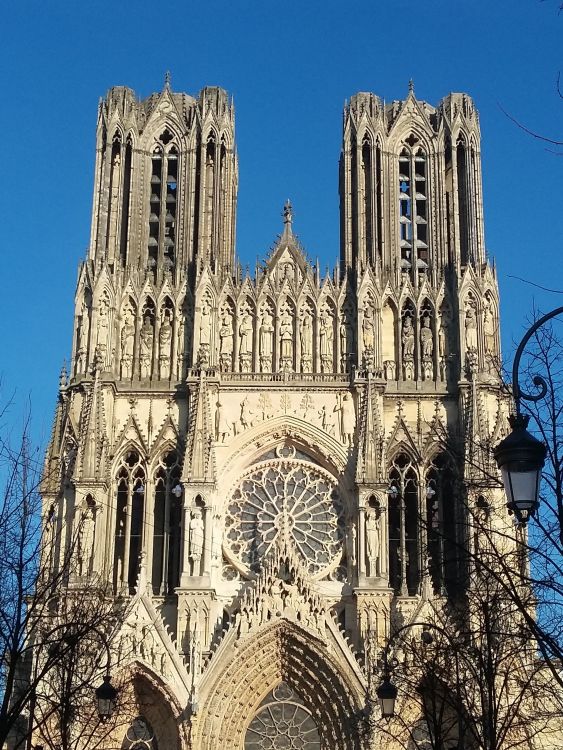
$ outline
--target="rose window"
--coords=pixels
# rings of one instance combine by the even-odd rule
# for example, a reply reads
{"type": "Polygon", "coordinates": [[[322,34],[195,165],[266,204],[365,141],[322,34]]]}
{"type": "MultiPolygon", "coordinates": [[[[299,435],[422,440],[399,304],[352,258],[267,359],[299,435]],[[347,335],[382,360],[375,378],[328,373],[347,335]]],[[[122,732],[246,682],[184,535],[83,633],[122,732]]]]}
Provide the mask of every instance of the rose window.
{"type": "Polygon", "coordinates": [[[310,574],[319,578],[336,568],[340,560],[343,535],[343,515],[339,494],[333,477],[320,467],[299,459],[287,460],[282,458],[256,464],[239,482],[230,499],[226,520],[225,553],[231,563],[243,573],[258,569],[260,562],[275,545],[291,547],[301,556],[310,574]]]}
{"type": "Polygon", "coordinates": [[[280,683],[263,702],[258,712],[248,727],[245,740],[245,750],[320,750],[320,737],[315,723],[310,713],[302,704],[300,700],[286,683],[280,683]]]}

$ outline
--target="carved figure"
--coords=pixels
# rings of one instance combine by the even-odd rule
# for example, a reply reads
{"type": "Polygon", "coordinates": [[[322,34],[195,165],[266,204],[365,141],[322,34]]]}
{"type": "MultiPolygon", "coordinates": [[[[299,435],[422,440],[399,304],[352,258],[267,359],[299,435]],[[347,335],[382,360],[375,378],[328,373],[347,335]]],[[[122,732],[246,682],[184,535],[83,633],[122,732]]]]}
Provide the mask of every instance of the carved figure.
{"type": "Polygon", "coordinates": [[[78,541],[78,555],[81,575],[87,575],[90,573],[94,536],[95,519],[94,518],[93,508],[88,504],[84,512],[83,512],[79,528],[78,541]]]}
{"type": "Polygon", "coordinates": [[[440,357],[447,357],[449,353],[449,330],[451,319],[450,311],[448,307],[442,307],[440,326],[438,334],[438,344],[440,357]]]}
{"type": "Polygon", "coordinates": [[[420,333],[421,345],[421,352],[423,359],[431,359],[433,354],[434,347],[432,331],[430,327],[430,316],[426,313],[422,319],[422,325],[420,333]]]}
{"type": "Polygon", "coordinates": [[[354,521],[352,521],[349,527],[347,538],[348,546],[348,560],[350,565],[353,566],[356,564],[356,542],[357,536],[356,525],[354,521]]]}
{"type": "Polygon", "coordinates": [[[262,315],[259,333],[259,346],[261,371],[266,372],[271,367],[272,351],[272,342],[274,329],[273,324],[273,318],[268,308],[265,308],[262,315]]]}
{"type": "Polygon", "coordinates": [[[222,405],[218,400],[216,404],[215,421],[215,425],[216,441],[220,441],[224,443],[226,438],[230,432],[230,426],[225,415],[222,405]]]}
{"type": "Polygon", "coordinates": [[[487,297],[485,304],[483,315],[483,322],[485,350],[486,353],[492,355],[496,354],[496,336],[497,326],[491,302],[487,297]]]}
{"type": "Polygon", "coordinates": [[[329,311],[325,308],[321,311],[320,320],[320,327],[319,338],[321,362],[321,368],[322,372],[331,372],[333,369],[333,321],[329,311]]]}
{"type": "Polygon", "coordinates": [[[240,355],[252,354],[252,319],[248,311],[244,311],[239,328],[239,339],[240,337],[239,351],[240,355]]]}
{"type": "Polygon", "coordinates": [[[122,376],[126,378],[130,378],[132,373],[134,342],[134,337],[135,329],[131,321],[130,312],[126,310],[124,324],[121,333],[121,356],[122,376]]]}
{"type": "Polygon", "coordinates": [[[150,316],[146,315],[140,332],[140,362],[141,378],[149,378],[151,374],[153,340],[153,326],[150,316]]]}
{"type": "Polygon", "coordinates": [[[312,351],[312,342],[313,336],[312,319],[310,311],[306,308],[304,308],[300,332],[301,354],[302,359],[311,359],[312,351]]]}
{"type": "Polygon", "coordinates": [[[159,332],[159,354],[160,376],[162,379],[166,379],[170,377],[170,358],[171,350],[172,328],[170,320],[170,313],[166,310],[159,332]]]}
{"type": "Polygon", "coordinates": [[[372,577],[377,576],[379,572],[380,538],[380,520],[379,513],[375,510],[367,510],[365,517],[366,543],[366,552],[369,568],[368,575],[372,577]]]}
{"type": "Polygon", "coordinates": [[[373,352],[375,344],[374,315],[374,311],[372,305],[368,302],[364,310],[362,325],[363,346],[365,350],[373,352]]]}
{"type": "Polygon", "coordinates": [[[109,301],[104,297],[100,302],[98,313],[97,340],[97,347],[102,358],[105,359],[107,348],[109,321],[109,301]]]}
{"type": "Polygon", "coordinates": [[[321,409],[318,413],[321,425],[321,428],[329,434],[334,434],[334,425],[330,418],[326,405],[323,405],[321,409]]]}
{"type": "Polygon", "coordinates": [[[200,561],[203,553],[204,537],[204,524],[200,508],[195,508],[192,512],[192,516],[190,521],[189,552],[189,556],[192,561],[192,575],[200,575],[200,561]]]}
{"type": "Polygon", "coordinates": [[[248,401],[248,397],[245,397],[242,401],[240,407],[240,424],[243,429],[247,429],[248,427],[252,426],[251,415],[252,413],[249,408],[248,401]]]}
{"type": "Polygon", "coordinates": [[[280,350],[281,354],[280,359],[280,365],[284,370],[291,369],[293,360],[293,325],[291,316],[287,310],[282,315],[280,326],[280,350]]]}
{"type": "Polygon", "coordinates": [[[353,442],[355,429],[355,423],[356,419],[355,408],[353,400],[349,393],[345,393],[341,401],[337,405],[334,410],[336,411],[340,411],[340,417],[341,439],[343,443],[351,447],[353,446],[353,442]]]}
{"type": "Polygon", "coordinates": [[[465,309],[465,337],[466,349],[468,352],[477,350],[477,325],[475,309],[471,302],[467,302],[465,309]]]}
{"type": "Polygon", "coordinates": [[[411,316],[408,312],[403,319],[402,335],[403,357],[404,360],[413,359],[414,355],[415,340],[414,337],[414,330],[411,316]]]}
{"type": "Polygon", "coordinates": [[[211,307],[208,300],[204,298],[201,308],[200,315],[199,344],[201,348],[207,347],[208,349],[210,343],[211,327],[211,307]]]}
{"type": "Polygon", "coordinates": [[[221,370],[224,372],[228,372],[232,366],[233,340],[233,317],[231,313],[227,308],[222,312],[221,324],[219,332],[220,342],[220,360],[221,370]]]}

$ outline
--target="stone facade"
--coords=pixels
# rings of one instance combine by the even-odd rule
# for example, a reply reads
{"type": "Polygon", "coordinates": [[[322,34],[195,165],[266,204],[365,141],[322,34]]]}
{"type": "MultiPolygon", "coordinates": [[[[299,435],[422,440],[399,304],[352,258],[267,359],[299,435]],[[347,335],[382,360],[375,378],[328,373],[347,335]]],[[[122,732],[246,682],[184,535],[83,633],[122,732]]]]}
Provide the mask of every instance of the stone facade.
{"type": "MultiPolygon", "coordinates": [[[[81,519],[78,581],[100,578],[129,602],[128,614],[112,643],[120,668],[128,668],[151,698],[138,706],[161,746],[178,749],[360,748],[367,695],[379,677],[378,660],[394,623],[419,618],[427,602],[450,595],[460,564],[445,557],[437,527],[460,535],[464,512],[443,446],[443,436],[466,448],[466,503],[475,502],[470,485],[481,445],[504,436],[507,408],[500,391],[497,280],[484,248],[478,114],[467,94],[449,94],[436,108],[417,99],[412,86],[405,100],[385,104],[373,94],[357,93],[345,106],[340,178],[342,248],[340,266],[324,278],[309,261],[294,232],[291,204],[284,206],[282,233],[253,277],[242,273],[234,252],[237,181],[233,103],[222,89],[206,88],[196,97],[172,92],[168,81],[162,92],[140,101],[129,88],[112,88],[99,107],[91,244],[78,278],[71,372],[62,379],[44,490],[45,507],[55,506],[63,540],[81,519]]],[[[481,480],[478,491],[495,503],[495,491],[481,480]]]]}

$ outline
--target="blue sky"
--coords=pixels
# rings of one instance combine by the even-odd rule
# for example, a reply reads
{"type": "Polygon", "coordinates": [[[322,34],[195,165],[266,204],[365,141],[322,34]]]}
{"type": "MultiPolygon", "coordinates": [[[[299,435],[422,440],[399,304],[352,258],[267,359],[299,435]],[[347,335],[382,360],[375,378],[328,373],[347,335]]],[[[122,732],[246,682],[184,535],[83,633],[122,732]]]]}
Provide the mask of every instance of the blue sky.
{"type": "Polygon", "coordinates": [[[545,309],[561,304],[561,297],[536,290],[510,277],[516,275],[545,286],[563,289],[560,258],[563,250],[563,160],[517,128],[502,112],[502,107],[537,132],[563,140],[563,101],[556,92],[556,75],[563,66],[563,19],[555,0],[324,0],[215,0],[154,2],[107,0],[4,0],[0,30],[0,76],[3,128],[0,253],[0,322],[2,401],[16,392],[12,415],[16,422],[25,403],[31,398],[35,434],[40,440],[49,434],[60,366],[70,352],[73,299],[77,268],[89,240],[97,101],[113,85],[129,85],[142,97],[162,88],[165,70],[171,70],[173,89],[196,93],[205,85],[222,85],[234,96],[240,169],[237,247],[244,265],[265,254],[281,227],[281,207],[288,196],[294,204],[294,226],[310,256],[332,266],[339,252],[338,169],[343,100],[359,90],[372,91],[388,100],[404,97],[413,77],[417,96],[435,105],[448,91],[464,91],[473,96],[481,116],[486,238],[489,254],[497,260],[501,291],[504,353],[509,358],[534,302],[545,309]]]}

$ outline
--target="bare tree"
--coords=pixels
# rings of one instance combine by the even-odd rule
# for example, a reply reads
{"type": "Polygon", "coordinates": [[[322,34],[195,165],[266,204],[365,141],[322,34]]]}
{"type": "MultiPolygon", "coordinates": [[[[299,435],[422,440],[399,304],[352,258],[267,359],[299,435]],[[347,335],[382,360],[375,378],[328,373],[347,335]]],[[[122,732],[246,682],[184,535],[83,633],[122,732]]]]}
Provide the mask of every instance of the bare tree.
{"type": "Polygon", "coordinates": [[[94,692],[109,667],[111,637],[123,615],[123,604],[108,594],[102,582],[94,577],[80,577],[76,568],[84,518],[77,517],[75,527],[61,542],[56,505],[41,507],[40,482],[50,480],[30,439],[30,420],[26,418],[19,438],[0,436],[0,476],[2,483],[0,498],[0,707],[0,747],[32,748],[32,737],[40,737],[43,745],[69,750],[80,740],[81,746],[95,747],[111,728],[111,722],[102,724],[96,710],[94,692]]]}

